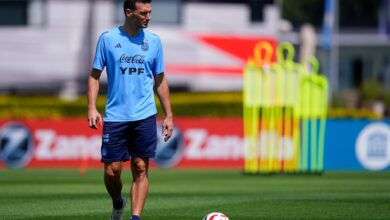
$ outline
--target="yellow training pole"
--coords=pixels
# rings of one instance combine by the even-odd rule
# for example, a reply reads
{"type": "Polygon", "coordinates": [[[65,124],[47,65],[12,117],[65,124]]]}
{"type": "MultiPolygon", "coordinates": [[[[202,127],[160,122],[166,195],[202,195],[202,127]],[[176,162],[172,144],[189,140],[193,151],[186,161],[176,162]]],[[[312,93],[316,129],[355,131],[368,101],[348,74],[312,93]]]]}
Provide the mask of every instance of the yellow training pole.
{"type": "Polygon", "coordinates": [[[257,102],[259,99],[258,84],[257,79],[258,71],[253,60],[254,59],[250,59],[247,64],[244,70],[243,77],[243,96],[244,112],[243,110],[244,118],[244,132],[245,154],[245,164],[244,168],[245,172],[252,173],[256,173],[258,168],[258,163],[257,159],[258,151],[258,130],[259,110],[259,106],[257,102]]]}
{"type": "Polygon", "coordinates": [[[268,42],[264,41],[260,41],[255,45],[254,52],[254,58],[256,65],[260,70],[260,79],[259,85],[261,90],[261,94],[260,98],[261,102],[260,112],[261,116],[260,144],[259,165],[259,173],[269,173],[271,170],[270,160],[269,159],[272,154],[272,142],[269,135],[270,129],[272,125],[270,118],[272,117],[272,109],[270,105],[271,101],[270,92],[270,80],[271,82],[270,68],[272,60],[273,50],[272,45],[268,42]]]}

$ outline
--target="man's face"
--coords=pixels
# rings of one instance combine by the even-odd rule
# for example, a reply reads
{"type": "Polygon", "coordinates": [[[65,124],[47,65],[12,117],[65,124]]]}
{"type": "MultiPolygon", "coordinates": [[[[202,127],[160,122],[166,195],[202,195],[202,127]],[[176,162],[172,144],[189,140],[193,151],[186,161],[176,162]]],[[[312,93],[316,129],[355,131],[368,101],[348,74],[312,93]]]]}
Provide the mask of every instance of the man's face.
{"type": "Polygon", "coordinates": [[[148,24],[151,19],[151,14],[152,10],[151,5],[150,3],[146,3],[136,2],[136,9],[133,11],[129,10],[131,9],[126,9],[126,15],[140,28],[147,28],[148,26],[148,24]]]}

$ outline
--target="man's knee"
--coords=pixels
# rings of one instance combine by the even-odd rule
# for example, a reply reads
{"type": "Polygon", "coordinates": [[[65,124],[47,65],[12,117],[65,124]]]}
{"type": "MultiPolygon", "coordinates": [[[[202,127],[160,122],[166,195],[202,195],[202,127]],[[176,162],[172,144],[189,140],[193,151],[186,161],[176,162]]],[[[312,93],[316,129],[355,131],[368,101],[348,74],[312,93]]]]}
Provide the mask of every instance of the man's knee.
{"type": "Polygon", "coordinates": [[[131,168],[134,176],[137,177],[147,177],[148,168],[149,160],[150,159],[137,158],[133,160],[132,161],[131,168]]]}
{"type": "Polygon", "coordinates": [[[119,177],[121,174],[123,167],[123,166],[122,162],[114,162],[105,165],[105,175],[109,177],[119,177]]]}

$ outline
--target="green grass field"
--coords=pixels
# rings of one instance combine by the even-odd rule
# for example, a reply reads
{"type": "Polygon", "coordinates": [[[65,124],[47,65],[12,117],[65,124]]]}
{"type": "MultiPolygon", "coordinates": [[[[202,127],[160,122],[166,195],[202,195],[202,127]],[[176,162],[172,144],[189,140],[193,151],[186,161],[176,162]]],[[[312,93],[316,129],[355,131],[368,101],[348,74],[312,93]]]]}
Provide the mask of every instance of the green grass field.
{"type": "MultiPolygon", "coordinates": [[[[168,170],[152,169],[150,175],[150,188],[149,195],[143,215],[143,220],[201,220],[206,213],[214,211],[219,211],[228,215],[231,220],[260,219],[274,220],[279,219],[377,219],[390,219],[390,172],[374,173],[350,173],[345,172],[327,173],[321,176],[299,175],[252,176],[242,175],[240,171],[224,170],[168,170]]],[[[44,220],[103,220],[108,219],[111,208],[111,202],[105,190],[102,180],[102,170],[90,170],[81,178],[77,170],[31,170],[0,170],[0,219],[9,220],[17,219],[44,220]]],[[[124,193],[129,192],[130,173],[127,169],[123,175],[124,193]]],[[[124,219],[128,219],[130,211],[127,211],[124,219]]]]}

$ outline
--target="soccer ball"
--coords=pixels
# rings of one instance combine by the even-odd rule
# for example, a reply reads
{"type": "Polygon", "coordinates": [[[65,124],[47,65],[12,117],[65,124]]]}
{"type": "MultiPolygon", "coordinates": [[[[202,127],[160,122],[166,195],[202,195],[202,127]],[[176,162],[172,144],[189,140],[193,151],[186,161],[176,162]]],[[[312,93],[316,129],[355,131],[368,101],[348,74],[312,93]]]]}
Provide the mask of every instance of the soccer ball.
{"type": "Polygon", "coordinates": [[[225,214],[217,212],[212,212],[214,213],[210,213],[205,216],[202,220],[229,220],[229,219],[225,214]]]}

